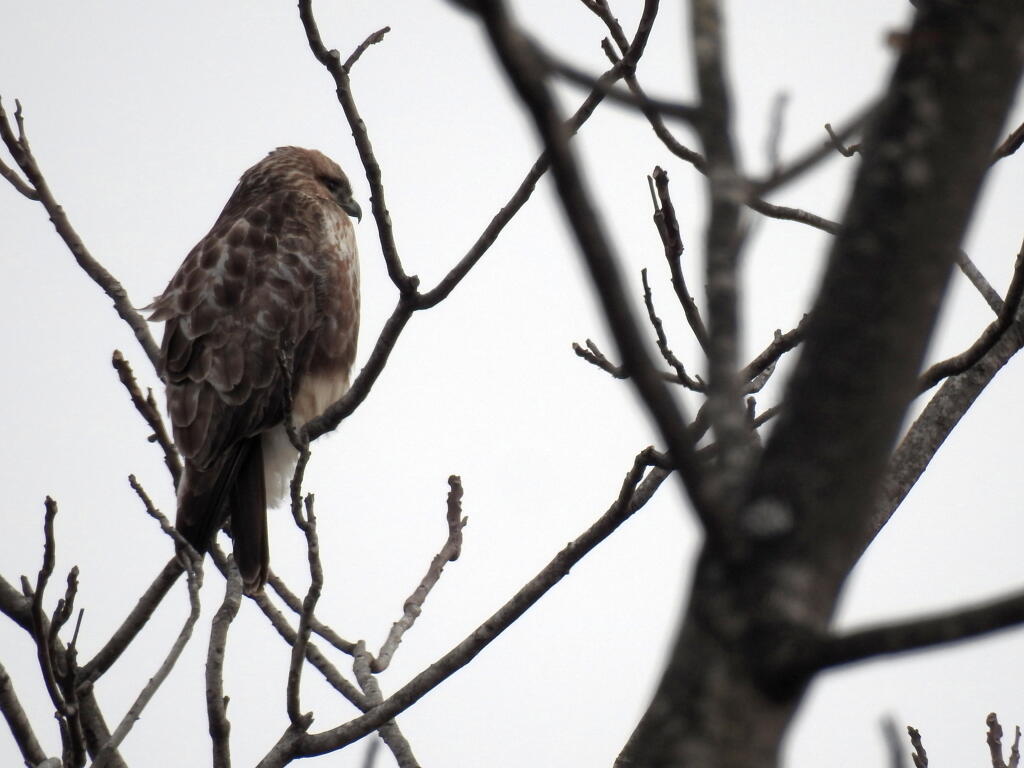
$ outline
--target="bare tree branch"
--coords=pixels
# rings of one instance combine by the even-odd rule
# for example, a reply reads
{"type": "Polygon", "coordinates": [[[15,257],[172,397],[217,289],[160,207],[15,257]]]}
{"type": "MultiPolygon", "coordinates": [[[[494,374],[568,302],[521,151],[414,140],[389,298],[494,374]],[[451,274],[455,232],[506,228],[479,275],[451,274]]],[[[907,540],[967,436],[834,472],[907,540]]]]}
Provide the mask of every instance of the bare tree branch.
{"type": "Polygon", "coordinates": [[[0,102],[0,137],[35,191],[58,233],[82,269],[111,299],[118,314],[129,326],[155,369],[159,372],[159,351],[145,321],[132,305],[123,286],[88,251],[62,209],[53,196],[32,152],[23,129],[20,103],[15,114],[19,129],[19,136],[14,135],[7,115],[0,102]]]}
{"type": "Polygon", "coordinates": [[[671,117],[692,123],[698,115],[698,109],[691,105],[683,104],[664,99],[620,89],[558,58],[534,42],[534,54],[546,70],[562,77],[572,83],[601,93],[611,101],[634,108],[652,111],[664,117],[671,117]]]}
{"type": "MultiPolygon", "coordinates": [[[[340,637],[331,627],[324,624],[314,616],[310,616],[309,624],[311,631],[321,637],[331,645],[346,654],[351,655],[355,652],[355,644],[340,637]]],[[[289,608],[299,616],[303,612],[302,602],[272,570],[268,578],[268,583],[289,608]]]]}
{"type": "Polygon", "coordinates": [[[438,582],[447,563],[456,561],[461,554],[462,538],[462,531],[468,519],[462,516],[461,502],[463,493],[460,476],[452,475],[448,478],[449,488],[446,519],[448,526],[448,537],[438,554],[433,558],[423,579],[404,604],[402,617],[394,623],[383,645],[370,666],[372,672],[377,673],[386,670],[406,631],[411,628],[421,612],[423,604],[433,587],[438,582]]]}
{"type": "Polygon", "coordinates": [[[917,393],[921,394],[945,378],[964,372],[981,360],[996,344],[1013,323],[1018,312],[1024,292],[1024,243],[1017,257],[1013,277],[997,319],[987,327],[971,347],[958,355],[933,365],[919,378],[917,393]]]}
{"type": "Polygon", "coordinates": [[[644,291],[644,301],[648,314],[648,318],[656,334],[656,341],[658,349],[666,363],[675,370],[676,377],[683,386],[693,391],[702,393],[706,391],[706,385],[698,378],[689,377],[683,364],[675,355],[669,347],[667,338],[665,334],[663,324],[656,312],[653,301],[653,297],[647,277],[647,271],[645,267],[641,272],[642,283],[644,291]]]}
{"type": "Polygon", "coordinates": [[[0,710],[17,745],[26,763],[34,766],[46,760],[46,756],[36,738],[30,722],[19,701],[10,678],[5,668],[0,663],[0,710]]]}
{"type": "Polygon", "coordinates": [[[738,370],[739,296],[738,263],[746,232],[740,218],[741,174],[732,137],[732,106],[725,66],[723,20],[719,0],[690,0],[691,41],[693,49],[701,112],[696,125],[708,163],[707,186],[710,202],[710,211],[705,240],[706,287],[709,337],[708,364],[708,413],[719,449],[719,471],[712,477],[715,499],[729,508],[737,501],[735,497],[752,460],[751,435],[744,411],[738,370]]]}
{"type": "Polygon", "coordinates": [[[603,516],[578,538],[566,547],[510,600],[470,635],[427,669],[366,714],[336,728],[316,734],[304,734],[291,727],[259,764],[259,768],[273,768],[284,765],[296,757],[317,755],[336,750],[362,737],[408,708],[450,675],[467,664],[569,572],[572,567],[646,503],[671,472],[655,467],[643,478],[645,468],[656,461],[657,452],[649,448],[639,453],[624,480],[618,496],[603,516]]]}
{"type": "Polygon", "coordinates": [[[212,621],[206,664],[206,697],[209,728],[212,750],[212,765],[216,768],[230,768],[230,723],[227,716],[228,697],[224,695],[223,670],[228,631],[240,608],[242,592],[242,578],[232,559],[225,585],[225,596],[212,621]]]}
{"type": "Polygon", "coordinates": [[[149,440],[157,442],[163,451],[165,463],[172,477],[174,488],[178,486],[182,470],[181,460],[173,441],[166,428],[151,391],[144,398],[135,379],[131,366],[119,350],[114,350],[112,357],[112,363],[122,384],[128,392],[135,408],[154,432],[149,440]]]}
{"type": "Polygon", "coordinates": [[[1016,153],[1024,142],[1024,124],[1022,124],[1015,129],[1009,135],[999,146],[994,152],[991,161],[991,165],[993,165],[1002,159],[1016,153]]]}
{"type": "Polygon", "coordinates": [[[986,301],[997,316],[1002,312],[1003,304],[1003,299],[994,289],[963,249],[959,249],[957,253],[956,262],[961,271],[970,281],[986,301]]]}
{"type": "Polygon", "coordinates": [[[816,647],[805,648],[801,659],[793,659],[797,674],[805,674],[818,670],[852,663],[879,656],[907,652],[968,639],[1000,629],[1016,626],[1024,621],[1024,591],[1018,591],[1008,596],[969,607],[951,610],[925,617],[855,631],[821,640],[816,647]]]}
{"type": "Polygon", "coordinates": [[[912,758],[916,768],[928,768],[928,762],[927,753],[923,745],[919,730],[909,725],[907,729],[913,749],[912,758]]]}
{"type": "MultiPolygon", "coordinates": [[[[377,706],[384,700],[372,668],[374,660],[371,654],[366,650],[364,641],[360,641],[357,645],[353,663],[353,671],[360,686],[373,706],[377,706]]],[[[407,740],[401,732],[395,720],[390,720],[382,725],[378,730],[380,737],[393,753],[400,768],[420,768],[419,764],[415,757],[407,740]]]]}
{"type": "MultiPolygon", "coordinates": [[[[832,139],[819,143],[800,154],[787,165],[774,172],[764,180],[753,184],[757,195],[762,196],[800,178],[822,161],[834,156],[836,148],[832,139]]],[[[836,140],[842,142],[861,132],[877,105],[873,102],[858,110],[837,129],[832,132],[836,140]]]]}
{"type": "Polygon", "coordinates": [[[824,127],[829,137],[832,146],[844,157],[849,158],[860,152],[860,145],[858,144],[847,146],[844,145],[842,139],[833,129],[830,123],[825,123],[824,127]]]}
{"type": "Polygon", "coordinates": [[[296,500],[301,481],[301,468],[302,462],[300,458],[300,465],[292,482],[293,504],[292,510],[295,521],[306,537],[308,559],[311,581],[304,599],[295,641],[292,646],[291,658],[287,680],[286,703],[289,719],[293,728],[304,730],[312,723],[312,713],[302,713],[300,709],[300,687],[302,670],[304,666],[305,648],[309,641],[310,631],[310,621],[321,593],[323,584],[323,571],[319,553],[319,541],[316,529],[316,520],[313,494],[307,494],[304,500],[305,516],[296,500]]]}
{"type": "Polygon", "coordinates": [[[678,222],[670,194],[668,174],[661,167],[655,167],[651,177],[656,189],[654,221],[664,246],[666,260],[669,266],[672,285],[690,328],[705,354],[709,352],[710,344],[707,331],[696,304],[687,287],[682,269],[681,258],[684,250],[678,222]]]}
{"type": "Polygon", "coordinates": [[[202,561],[197,557],[193,557],[186,573],[187,577],[190,612],[180,632],[163,662],[147,683],[107,742],[98,752],[93,763],[94,768],[103,768],[109,765],[109,759],[140,717],[142,712],[172,670],[189,639],[200,614],[199,590],[202,584],[202,561]]]}
{"type": "MultiPolygon", "coordinates": [[[[530,43],[512,22],[502,0],[478,0],[469,4],[482,20],[501,63],[532,117],[546,149],[550,153],[554,178],[561,202],[586,264],[594,287],[614,336],[626,370],[667,445],[697,514],[711,536],[718,525],[705,494],[702,470],[696,459],[683,414],[650,359],[624,289],[617,258],[613,253],[576,162],[539,64],[530,53],[530,43]]],[[[643,17],[652,21],[657,9],[657,0],[647,0],[643,17]]]]}
{"type": "Polygon", "coordinates": [[[157,608],[185,569],[178,558],[172,558],[164,567],[140,598],[125,620],[93,658],[82,667],[80,674],[82,681],[94,682],[102,676],[117,660],[147,623],[157,608]]]}
{"type": "Polygon", "coordinates": [[[986,719],[986,724],[988,728],[986,741],[989,746],[993,768],[1007,768],[1003,758],[1002,743],[1003,730],[995,713],[990,713],[986,719]]]}

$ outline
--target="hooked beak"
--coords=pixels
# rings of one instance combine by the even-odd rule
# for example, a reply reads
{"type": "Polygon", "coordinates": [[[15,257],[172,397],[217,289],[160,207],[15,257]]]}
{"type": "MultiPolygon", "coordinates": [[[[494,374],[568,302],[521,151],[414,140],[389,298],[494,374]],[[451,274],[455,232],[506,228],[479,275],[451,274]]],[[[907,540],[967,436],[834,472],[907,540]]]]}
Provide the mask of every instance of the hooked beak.
{"type": "Polygon", "coordinates": [[[361,207],[353,198],[341,203],[341,208],[352,217],[356,218],[358,222],[361,221],[361,214],[362,216],[361,207]]]}

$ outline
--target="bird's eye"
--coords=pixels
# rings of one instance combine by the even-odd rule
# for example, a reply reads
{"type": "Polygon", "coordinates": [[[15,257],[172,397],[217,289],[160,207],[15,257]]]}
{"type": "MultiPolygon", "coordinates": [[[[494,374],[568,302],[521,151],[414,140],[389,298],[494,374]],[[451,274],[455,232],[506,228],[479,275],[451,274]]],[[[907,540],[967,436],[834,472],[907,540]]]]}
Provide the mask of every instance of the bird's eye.
{"type": "Polygon", "coordinates": [[[328,177],[323,177],[322,180],[324,184],[332,194],[338,192],[340,188],[340,183],[338,180],[328,177]]]}

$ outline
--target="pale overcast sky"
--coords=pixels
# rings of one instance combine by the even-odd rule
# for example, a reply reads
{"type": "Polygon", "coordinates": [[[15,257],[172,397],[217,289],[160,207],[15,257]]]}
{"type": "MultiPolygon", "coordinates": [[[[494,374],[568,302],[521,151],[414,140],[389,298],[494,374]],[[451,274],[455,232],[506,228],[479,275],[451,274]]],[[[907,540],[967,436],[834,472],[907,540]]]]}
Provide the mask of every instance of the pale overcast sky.
{"type": "MultiPolygon", "coordinates": [[[[546,181],[478,266],[443,305],[413,318],[369,399],[335,434],[316,444],[305,487],[316,492],[327,584],[318,612],[344,637],[378,646],[445,536],[446,477],[462,475],[468,521],[462,558],[450,566],[381,682],[387,695],[466,636],[608,507],[634,454],[654,438],[628,387],[578,360],[569,346],[590,336],[609,353],[613,348],[546,181]]],[[[120,1],[5,2],[0,17],[0,94],[9,110],[21,98],[30,139],[51,186],[92,253],[123,282],[136,306],[147,305],[214,220],[242,172],[279,144],[321,148],[347,169],[366,212],[369,192],[331,82],[307,48],[294,3],[189,0],[161,6],[120,1]]],[[[50,493],[60,504],[54,600],[71,565],[81,566],[82,657],[97,649],[167,560],[172,546],[146,516],[125,478],[134,472],[163,511],[173,514],[173,491],[158,452],[108,364],[112,349],[123,349],[145,386],[159,385],[134,339],[56,237],[40,206],[0,184],[0,341],[4,484],[0,571],[11,582],[39,568],[43,497],[50,493]]],[[[610,766],[649,699],[687,589],[698,532],[674,481],[476,660],[398,719],[424,766],[610,766]]],[[[322,37],[345,56],[371,31],[388,24],[393,30],[353,70],[354,92],[382,165],[396,237],[407,267],[430,287],[459,259],[518,184],[538,152],[536,140],[472,20],[443,2],[355,1],[316,4],[322,37]]],[[[1010,453],[1021,428],[1021,362],[1014,361],[996,378],[856,571],[839,617],[846,626],[997,594],[1021,584],[1019,475],[1010,453]]],[[[886,758],[878,721],[887,714],[920,728],[936,764],[985,763],[984,716],[998,710],[1006,727],[1023,720],[1021,632],[1013,631],[965,645],[834,672],[817,679],[785,748],[789,767],[880,765],[886,758]]],[[[727,2],[737,137],[749,172],[764,170],[768,114],[778,92],[789,94],[782,151],[790,155],[823,138],[822,124],[840,122],[882,89],[893,57],[885,38],[910,18],[907,2],[727,2]]],[[[661,147],[642,118],[605,104],[576,141],[636,297],[645,265],[676,352],[697,372],[702,365],[677,310],[651,215],[646,175],[658,163],[670,172],[694,291],[701,285],[703,179],[661,147]]],[[[747,258],[744,350],[753,354],[807,311],[829,237],[797,224],[759,219],[747,258]]],[[[287,649],[253,605],[245,603],[229,637],[226,678],[235,765],[254,765],[284,729],[287,649]]],[[[155,767],[210,764],[202,681],[209,620],[223,596],[223,581],[210,566],[203,594],[204,617],[187,651],[122,747],[129,764],[155,767]]],[[[1005,290],[1020,240],[1021,157],[995,169],[966,247],[998,290],[1005,290]]],[[[188,608],[181,582],[145,633],[97,688],[109,722],[116,724],[169,646],[188,608]]],[[[534,0],[514,4],[526,25],[553,50],[594,73],[603,68],[602,25],[573,0],[534,0]]],[[[652,93],[685,100],[693,90],[680,3],[667,0],[639,74],[652,93]]],[[[59,754],[59,740],[27,635],[0,621],[0,654],[49,754],[59,754]]],[[[397,297],[384,269],[370,216],[357,229],[363,268],[362,365],[397,297]]],[[[838,219],[855,161],[838,157],[773,199],[838,219]]],[[[962,349],[992,317],[983,302],[958,275],[932,356],[962,349]]],[[[271,520],[272,564],[298,590],[308,583],[302,539],[283,510],[271,520]]],[[[354,713],[310,671],[305,676],[304,702],[321,730],[354,713]]],[[[631,30],[641,3],[613,0],[613,8],[631,30]]],[[[359,745],[321,763],[357,767],[364,751],[359,745]]],[[[7,732],[0,736],[0,765],[21,760],[7,732]]],[[[783,365],[760,405],[774,405],[786,372],[783,365]]],[[[560,89],[568,112],[584,95],[560,89]]]]}

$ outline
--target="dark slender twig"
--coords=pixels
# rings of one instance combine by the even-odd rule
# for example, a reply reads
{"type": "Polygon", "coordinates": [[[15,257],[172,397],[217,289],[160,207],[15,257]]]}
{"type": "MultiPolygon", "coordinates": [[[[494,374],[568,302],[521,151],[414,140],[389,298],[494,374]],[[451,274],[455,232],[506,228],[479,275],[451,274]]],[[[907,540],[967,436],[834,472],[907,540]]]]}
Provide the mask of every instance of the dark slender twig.
{"type": "MultiPolygon", "coordinates": [[[[639,327],[628,302],[618,264],[568,142],[563,125],[539,64],[531,54],[529,41],[512,22],[502,0],[478,0],[470,5],[483,22],[495,51],[513,85],[530,113],[542,141],[551,157],[552,171],[561,202],[614,336],[625,367],[645,406],[655,421],[681,475],[693,506],[710,536],[716,535],[719,522],[713,514],[705,492],[701,468],[697,462],[681,408],[668,390],[648,354],[639,327]]],[[[647,0],[644,17],[652,23],[657,7],[657,0],[647,0]]]]}
{"type": "Polygon", "coordinates": [[[990,750],[991,760],[993,768],[1007,768],[1006,764],[1003,757],[1002,742],[1003,731],[995,712],[988,714],[986,720],[987,730],[986,741],[990,750]]]}
{"type": "MultiPolygon", "coordinates": [[[[757,195],[762,196],[783,186],[801,177],[821,162],[835,156],[835,147],[831,139],[817,143],[800,154],[786,165],[762,181],[754,182],[754,189],[757,195]]],[[[842,123],[839,129],[832,132],[841,143],[861,132],[877,105],[875,101],[857,111],[842,123]]]]}
{"type": "Polygon", "coordinates": [[[646,503],[671,472],[655,467],[644,477],[644,469],[656,460],[657,452],[649,448],[639,453],[624,480],[618,496],[606,513],[585,532],[563,550],[510,600],[470,635],[436,662],[368,713],[332,730],[316,734],[304,734],[290,728],[259,764],[260,768],[276,768],[299,756],[313,756],[337,749],[360,738],[409,707],[450,675],[467,664],[569,572],[572,567],[646,503]]]}
{"type": "MultiPolygon", "coordinates": [[[[775,188],[796,177],[796,173],[787,173],[776,182],[746,183],[746,194],[742,196],[743,204],[755,211],[771,218],[792,221],[810,226],[835,235],[839,229],[838,223],[801,209],[773,204],[760,197],[758,190],[775,188]]],[[[690,164],[701,173],[706,175],[708,171],[707,158],[679,142],[667,127],[659,114],[655,110],[642,110],[656,136],[672,154],[690,164]]],[[[643,97],[644,92],[634,73],[627,71],[622,74],[626,83],[634,94],[643,97]]],[[[802,159],[802,173],[818,160],[802,159]]],[[[617,25],[616,21],[609,15],[605,22],[617,25]]],[[[614,55],[609,47],[605,47],[606,52],[614,61],[614,55]]],[[[613,36],[618,40],[618,35],[613,32],[613,36]]]]}
{"type": "MultiPolygon", "coordinates": [[[[358,682],[368,700],[375,707],[383,701],[383,695],[371,668],[374,662],[372,655],[366,650],[364,641],[358,641],[353,661],[353,671],[358,682]]],[[[400,768],[420,768],[409,743],[400,730],[394,720],[390,720],[382,725],[378,730],[379,735],[392,752],[400,768]]]]}
{"type": "Polygon", "coordinates": [[[669,176],[661,167],[656,167],[651,174],[656,191],[654,220],[664,247],[666,260],[669,266],[673,288],[688,323],[705,355],[709,350],[709,343],[707,331],[695,301],[689,292],[682,269],[681,259],[684,249],[679,226],[669,189],[669,176]]]}
{"type": "MultiPolygon", "coordinates": [[[[506,226],[531,196],[538,181],[550,167],[550,157],[543,151],[511,197],[492,219],[468,251],[433,289],[418,293],[414,289],[401,294],[396,307],[381,332],[370,357],[346,394],[318,417],[303,427],[311,441],[336,428],[365,398],[383,369],[405,326],[415,311],[432,308],[449,296],[488,250],[506,226]]],[[[644,51],[651,24],[643,18],[628,54],[601,77],[599,83],[613,82],[634,66],[644,51]]],[[[602,93],[594,91],[566,123],[565,129],[571,135],[575,134],[589,118],[604,98],[602,93]]],[[[308,15],[307,33],[312,50],[319,60],[323,45],[313,19],[309,0],[304,0],[308,15]]]]}
{"type": "Polygon", "coordinates": [[[806,328],[807,316],[805,315],[801,320],[797,327],[783,334],[777,328],[772,342],[756,357],[741,370],[740,376],[743,381],[752,381],[781,358],[786,353],[794,348],[802,341],[806,328]]]}
{"type": "MultiPolygon", "coordinates": [[[[418,278],[406,274],[399,255],[385,199],[381,168],[376,158],[368,131],[355,103],[350,84],[349,73],[336,50],[328,50],[323,42],[312,11],[312,0],[299,0],[299,13],[311,51],[329,73],[334,81],[338,100],[346,116],[371,190],[371,205],[383,254],[390,278],[403,295],[416,293],[418,278]]],[[[357,57],[355,51],[350,58],[357,57]]],[[[370,43],[363,42],[367,48],[370,43]]]]}
{"type": "Polygon", "coordinates": [[[57,676],[54,650],[55,636],[51,637],[43,610],[43,600],[46,588],[55,566],[56,546],[54,531],[54,520],[58,511],[57,503],[48,495],[45,500],[43,561],[36,580],[35,588],[31,589],[23,576],[23,594],[30,599],[32,629],[37,651],[37,656],[45,687],[53,705],[61,732],[64,749],[64,761],[80,766],[84,761],[84,745],[80,739],[81,731],[72,724],[78,717],[77,709],[69,705],[62,692],[57,676]]]}
{"type": "Polygon", "coordinates": [[[994,152],[991,163],[993,165],[1000,160],[1013,154],[1024,144],[1024,122],[1013,131],[1009,135],[994,152]]]}
{"type": "Polygon", "coordinates": [[[997,630],[1014,626],[1024,622],[1024,592],[1018,592],[1003,598],[926,617],[851,632],[826,638],[814,643],[801,660],[794,659],[794,666],[803,671],[813,671],[853,663],[878,656],[912,651],[971,638],[997,630]]]}
{"type": "Polygon", "coordinates": [[[644,301],[648,314],[649,320],[656,333],[656,341],[658,349],[666,363],[673,368],[680,383],[685,387],[693,391],[702,393],[707,390],[703,382],[688,375],[682,362],[677,358],[668,345],[668,341],[664,331],[663,323],[655,310],[652,292],[648,281],[646,267],[641,272],[642,283],[644,291],[644,301]]]}
{"type": "Polygon", "coordinates": [[[82,269],[111,299],[118,314],[129,326],[155,369],[159,370],[159,348],[153,339],[146,322],[133,306],[120,282],[101,265],[88,251],[59,204],[54,197],[34,157],[23,129],[20,103],[15,114],[20,134],[15,138],[7,115],[0,102],[0,137],[38,196],[56,230],[82,269]]]}
{"type": "Polygon", "coordinates": [[[1015,732],[1014,741],[1012,746],[1008,763],[1008,768],[1019,768],[1021,754],[1020,751],[1021,730],[1019,726],[1015,726],[1015,732]]]}
{"type": "MultiPolygon", "coordinates": [[[[364,712],[368,707],[364,695],[336,669],[313,642],[307,642],[305,649],[305,658],[321,675],[327,683],[348,700],[364,712]]],[[[290,646],[294,646],[298,637],[296,632],[284,616],[271,602],[264,589],[255,594],[248,596],[261,610],[282,639],[290,646]]]]}
{"type": "Polygon", "coordinates": [[[664,117],[670,117],[692,123],[700,111],[694,106],[617,88],[613,84],[602,82],[601,77],[596,77],[558,58],[534,42],[534,54],[546,69],[577,85],[600,92],[611,101],[643,111],[652,111],[664,117]]]}
{"type": "Polygon", "coordinates": [[[860,152],[860,144],[855,144],[848,146],[844,145],[842,139],[833,129],[830,123],[825,123],[824,127],[828,135],[832,146],[844,157],[849,158],[860,152]]]}
{"type": "Polygon", "coordinates": [[[149,440],[157,442],[163,451],[165,463],[171,475],[175,488],[178,486],[182,470],[181,460],[173,441],[168,432],[150,391],[146,397],[143,396],[130,365],[120,350],[115,350],[112,355],[112,363],[122,384],[128,392],[134,406],[153,432],[149,440]]]}
{"type": "Polygon", "coordinates": [[[920,733],[917,729],[911,726],[907,726],[908,734],[914,751],[911,756],[916,768],[928,768],[928,762],[927,753],[923,745],[920,733]]]}
{"type": "Polygon", "coordinates": [[[1024,243],[1017,256],[1014,273],[999,315],[982,333],[974,343],[964,352],[935,364],[925,371],[918,381],[917,394],[923,393],[944,379],[964,372],[981,360],[996,344],[1013,323],[1024,295],[1024,243]]]}
{"type": "Polygon", "coordinates": [[[370,46],[382,42],[386,34],[392,30],[389,26],[385,26],[369,35],[353,52],[342,65],[342,69],[347,73],[350,73],[353,66],[370,46]]]}
{"type": "Polygon", "coordinates": [[[185,569],[179,558],[175,557],[168,562],[139,599],[133,609],[107,642],[88,663],[83,666],[80,673],[82,681],[93,682],[98,679],[116,662],[146,624],[171,588],[185,569]]]}
{"type": "Polygon", "coordinates": [[[581,347],[578,343],[573,342],[572,349],[576,355],[593,365],[608,373],[617,379],[623,379],[628,378],[628,374],[623,366],[617,366],[611,362],[597,346],[595,342],[588,338],[585,342],[586,348],[581,347]]]}
{"type": "MultiPolygon", "coordinates": [[[[347,654],[352,655],[355,649],[355,644],[340,637],[331,627],[324,624],[313,615],[309,622],[311,631],[339,650],[347,654]]],[[[288,607],[296,614],[301,614],[303,609],[302,602],[275,573],[271,571],[268,578],[268,583],[288,607]]]]}
{"type": "Polygon", "coordinates": [[[190,612],[163,662],[144,687],[107,742],[98,751],[93,763],[94,768],[102,768],[107,765],[112,754],[124,739],[141,716],[142,712],[172,670],[189,639],[200,614],[199,590],[202,584],[202,560],[197,556],[190,559],[187,575],[190,612]]]}
{"type": "Polygon", "coordinates": [[[752,197],[747,199],[745,204],[752,210],[771,218],[792,221],[807,225],[833,235],[838,234],[840,227],[839,223],[801,209],[797,208],[773,204],[757,197],[752,197]]]}
{"type": "Polygon", "coordinates": [[[961,271],[970,281],[982,296],[997,316],[1002,312],[1003,304],[1003,299],[995,290],[962,248],[957,250],[956,262],[961,271]]]}
{"type": "Polygon", "coordinates": [[[0,712],[6,721],[9,730],[23,757],[27,764],[35,766],[46,760],[46,756],[36,738],[30,721],[22,707],[14,689],[12,680],[0,662],[0,712]]]}
{"type": "Polygon", "coordinates": [[[242,579],[237,567],[232,560],[225,584],[225,596],[212,621],[206,662],[206,697],[209,731],[211,737],[212,761],[214,768],[230,768],[230,722],[227,717],[228,697],[224,695],[223,670],[228,631],[240,608],[242,593],[242,579]]]}
{"type": "Polygon", "coordinates": [[[302,713],[300,709],[300,694],[301,676],[304,665],[305,651],[310,635],[310,622],[321,593],[323,584],[323,571],[319,553],[319,541],[316,529],[316,520],[313,494],[307,494],[304,500],[305,515],[299,505],[297,497],[301,482],[302,459],[292,482],[293,505],[292,510],[296,524],[305,534],[311,582],[303,602],[303,609],[300,616],[296,639],[293,645],[287,681],[286,696],[286,708],[292,727],[302,730],[308,728],[312,721],[312,713],[302,713]]]}
{"type": "Polygon", "coordinates": [[[394,654],[407,631],[411,628],[422,611],[422,607],[429,593],[439,580],[446,565],[457,560],[461,553],[462,539],[462,530],[467,522],[467,518],[462,516],[461,502],[463,494],[460,476],[453,475],[448,478],[449,488],[446,517],[448,529],[448,536],[440,551],[434,556],[423,578],[404,604],[402,617],[394,623],[384,643],[370,666],[372,672],[379,673],[387,669],[394,654]]]}

